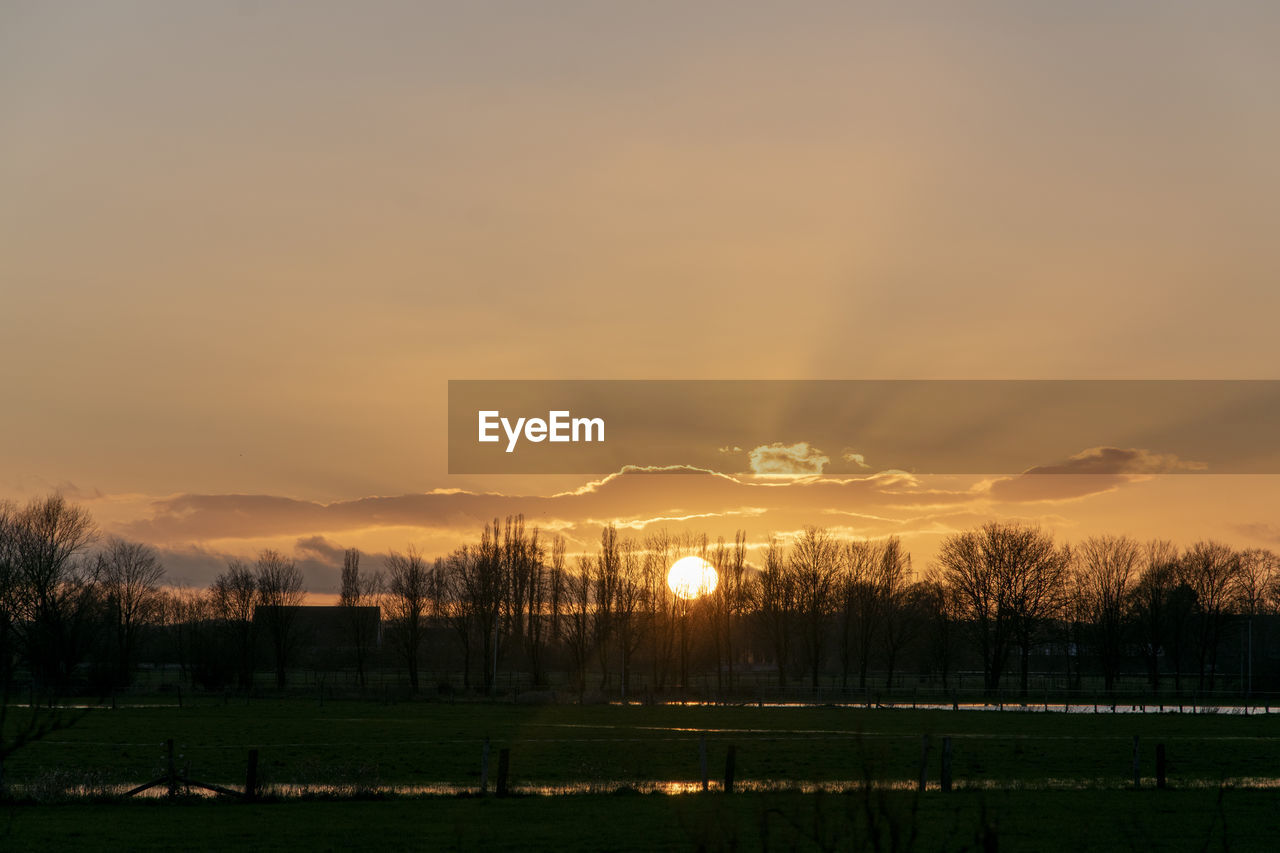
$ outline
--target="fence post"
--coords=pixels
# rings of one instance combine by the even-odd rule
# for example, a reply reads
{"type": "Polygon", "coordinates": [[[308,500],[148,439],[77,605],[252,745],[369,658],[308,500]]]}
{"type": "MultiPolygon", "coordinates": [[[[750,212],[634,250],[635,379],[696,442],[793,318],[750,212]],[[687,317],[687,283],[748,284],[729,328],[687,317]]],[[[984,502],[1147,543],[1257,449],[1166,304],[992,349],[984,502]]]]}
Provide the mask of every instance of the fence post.
{"type": "Polygon", "coordinates": [[[1158,743],[1156,749],[1156,783],[1157,789],[1164,789],[1166,786],[1166,752],[1164,743],[1158,743]]]}
{"type": "Polygon", "coordinates": [[[941,772],[940,787],[943,792],[950,792],[952,785],[952,740],[950,736],[943,737],[941,764],[941,772]]]}
{"type": "Polygon", "coordinates": [[[499,752],[498,777],[497,780],[497,796],[504,797],[508,795],[508,783],[510,748],[502,748],[499,752]]]}
{"type": "Polygon", "coordinates": [[[700,737],[699,750],[699,756],[702,786],[702,791],[706,793],[709,789],[708,757],[707,752],[706,735],[704,734],[700,737]]]}
{"type": "Polygon", "coordinates": [[[257,798],[257,770],[259,753],[258,749],[254,748],[249,750],[246,778],[244,797],[251,802],[257,798]]]}
{"type": "Polygon", "coordinates": [[[1132,762],[1133,778],[1135,790],[1140,788],[1141,780],[1140,773],[1139,750],[1139,736],[1134,734],[1133,739],[1132,762]]]}
{"type": "Polygon", "coordinates": [[[166,753],[166,763],[167,795],[171,798],[176,797],[177,793],[177,779],[174,752],[174,742],[172,738],[168,738],[165,743],[166,753]]]}
{"type": "Polygon", "coordinates": [[[728,746],[726,758],[724,784],[724,790],[726,794],[732,794],[734,789],[736,754],[736,747],[732,744],[728,746]]]}
{"type": "Polygon", "coordinates": [[[919,772],[919,785],[918,790],[922,793],[926,791],[927,787],[927,774],[928,758],[930,747],[930,735],[924,734],[922,740],[922,754],[919,772]]]}
{"type": "Polygon", "coordinates": [[[483,796],[487,791],[490,749],[490,741],[487,736],[483,741],[480,777],[480,792],[483,796]]]}

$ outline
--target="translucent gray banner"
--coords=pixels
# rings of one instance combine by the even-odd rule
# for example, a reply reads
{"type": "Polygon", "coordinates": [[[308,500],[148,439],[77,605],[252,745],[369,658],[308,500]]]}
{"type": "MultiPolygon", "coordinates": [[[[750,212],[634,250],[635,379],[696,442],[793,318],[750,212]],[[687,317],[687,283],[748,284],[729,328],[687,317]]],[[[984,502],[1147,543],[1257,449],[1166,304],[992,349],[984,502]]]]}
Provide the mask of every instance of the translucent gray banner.
{"type": "Polygon", "coordinates": [[[1033,470],[1046,474],[1189,473],[1280,474],[1280,380],[1052,380],[1006,381],[887,380],[791,381],[721,380],[452,380],[449,384],[449,471],[455,474],[605,474],[629,466],[684,466],[768,475],[857,474],[897,469],[919,474],[1008,474],[1033,470]]]}

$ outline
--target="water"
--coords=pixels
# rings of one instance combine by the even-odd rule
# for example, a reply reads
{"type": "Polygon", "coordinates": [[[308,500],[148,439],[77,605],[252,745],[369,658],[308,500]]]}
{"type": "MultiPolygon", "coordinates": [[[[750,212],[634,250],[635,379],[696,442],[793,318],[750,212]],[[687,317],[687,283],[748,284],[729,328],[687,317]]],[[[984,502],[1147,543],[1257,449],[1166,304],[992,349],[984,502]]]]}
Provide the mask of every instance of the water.
{"type": "MultiPolygon", "coordinates": [[[[478,787],[442,782],[407,785],[375,785],[278,784],[264,787],[259,796],[294,799],[319,798],[473,796],[479,794],[478,787]]],[[[625,793],[673,796],[685,796],[702,793],[701,781],[684,779],[664,780],[608,780],[546,784],[533,782],[510,785],[510,794],[518,796],[607,795],[625,793]]],[[[919,786],[915,779],[764,780],[737,779],[734,784],[736,791],[754,793],[854,793],[867,790],[913,791],[919,786]]],[[[1091,779],[1050,777],[1032,779],[956,780],[953,786],[956,790],[1120,790],[1131,787],[1131,778],[1109,778],[1091,779]]],[[[1178,788],[1216,789],[1220,787],[1239,789],[1280,789],[1280,777],[1228,777],[1222,780],[1178,780],[1178,788]]],[[[115,785],[89,790],[68,790],[67,797],[119,797],[135,786],[115,785]]],[[[179,785],[179,795],[211,798],[218,796],[213,791],[179,785]]],[[[150,799],[167,797],[167,787],[160,785],[135,796],[150,799]]],[[[710,793],[723,792],[723,784],[713,779],[708,786],[710,793]]],[[[1143,787],[1155,787],[1155,777],[1143,777],[1143,787]]],[[[928,782],[927,790],[938,791],[938,782],[928,782]]],[[[222,786],[237,791],[239,786],[227,784],[222,786]]]]}
{"type": "Polygon", "coordinates": [[[660,703],[669,706],[684,706],[703,707],[734,706],[769,708],[830,708],[895,710],[996,711],[1037,713],[1102,714],[1193,714],[1250,716],[1280,713],[1280,708],[1252,705],[1148,704],[1110,704],[1046,702],[1039,703],[1007,702],[914,702],[892,703],[838,702],[757,702],[736,703],[703,701],[671,701],[660,703]]]}

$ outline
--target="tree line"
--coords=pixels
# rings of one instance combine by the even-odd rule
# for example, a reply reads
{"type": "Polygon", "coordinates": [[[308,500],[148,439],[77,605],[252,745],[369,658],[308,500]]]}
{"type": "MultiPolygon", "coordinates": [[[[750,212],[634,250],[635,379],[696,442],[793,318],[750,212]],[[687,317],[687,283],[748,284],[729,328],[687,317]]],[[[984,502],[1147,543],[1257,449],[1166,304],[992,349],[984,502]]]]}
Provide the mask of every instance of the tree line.
{"type": "MultiPolygon", "coordinates": [[[[1036,525],[993,522],[943,538],[934,563],[918,573],[899,539],[848,540],[816,526],[750,549],[744,531],[730,540],[658,531],[630,537],[607,525],[591,550],[570,554],[564,537],[546,534],[514,516],[486,524],[478,539],[432,560],[412,546],[374,560],[353,549],[345,552],[334,622],[339,638],[323,662],[365,687],[374,669],[399,671],[414,692],[423,688],[424,670],[440,681],[460,671],[464,688],[493,691],[500,672],[519,674],[531,686],[569,683],[575,690],[660,691],[688,687],[696,676],[726,692],[767,677],[777,686],[871,688],[911,672],[947,688],[961,671],[981,671],[984,690],[996,691],[1014,684],[1024,694],[1050,651],[1059,675],[1074,687],[1097,678],[1108,693],[1137,661],[1150,687],[1214,689],[1222,682],[1221,653],[1232,627],[1280,611],[1280,570],[1275,553],[1203,541],[1181,549],[1170,543],[1106,535],[1064,544],[1036,525]],[[689,554],[706,559],[719,577],[714,592],[690,601],[675,595],[667,584],[668,567],[689,554]]],[[[292,558],[264,549],[253,562],[232,559],[206,589],[167,587],[159,554],[148,545],[100,535],[88,512],[54,495],[21,505],[0,502],[0,681],[7,692],[20,677],[52,693],[127,688],[141,663],[176,665],[191,683],[212,689],[250,689],[265,669],[282,688],[308,657],[299,625],[305,578],[292,558]]]]}

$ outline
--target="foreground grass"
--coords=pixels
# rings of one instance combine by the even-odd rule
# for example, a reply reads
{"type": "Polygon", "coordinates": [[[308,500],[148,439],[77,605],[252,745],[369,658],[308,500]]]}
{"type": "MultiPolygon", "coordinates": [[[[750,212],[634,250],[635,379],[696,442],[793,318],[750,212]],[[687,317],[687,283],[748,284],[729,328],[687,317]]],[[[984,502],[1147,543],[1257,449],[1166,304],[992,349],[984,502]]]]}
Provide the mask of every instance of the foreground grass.
{"type": "Polygon", "coordinates": [[[920,798],[908,793],[686,795],[595,795],[498,799],[442,797],[378,801],[286,802],[250,805],[213,802],[137,802],[97,805],[9,806],[0,811],[0,849],[29,850],[79,849],[290,850],[660,850],[980,850],[995,840],[1000,850],[1073,851],[1081,850],[1275,850],[1280,838],[1274,791],[1201,789],[1174,791],[1020,791],[933,793],[920,798]]]}
{"type": "Polygon", "coordinates": [[[1086,715],[825,708],[544,706],[425,702],[393,704],[291,700],[205,701],[183,707],[125,707],[88,710],[71,726],[21,750],[5,764],[5,779],[18,786],[34,784],[54,770],[73,781],[76,773],[101,784],[131,784],[158,776],[163,766],[162,740],[174,738],[181,767],[188,766],[192,778],[223,784],[243,782],[247,748],[261,749],[260,777],[264,784],[425,785],[478,786],[481,744],[488,737],[495,749],[510,748],[513,786],[596,784],[606,788],[655,780],[697,780],[699,738],[707,738],[712,778],[718,777],[729,744],[736,745],[738,779],[775,781],[912,780],[918,777],[922,734],[933,738],[930,778],[937,779],[937,744],[942,735],[952,736],[957,786],[1010,787],[1123,787],[1131,781],[1132,737],[1140,736],[1144,776],[1154,775],[1155,743],[1167,744],[1171,785],[1186,787],[1280,774],[1280,716],[1086,715]]]}

